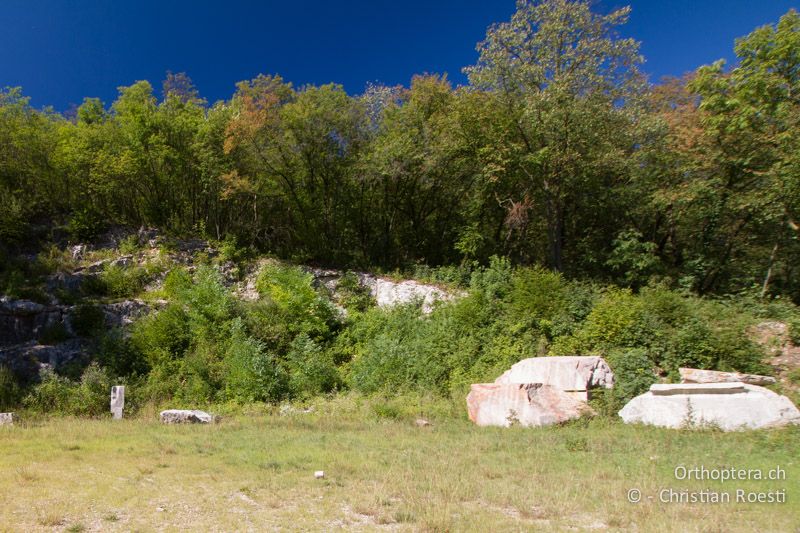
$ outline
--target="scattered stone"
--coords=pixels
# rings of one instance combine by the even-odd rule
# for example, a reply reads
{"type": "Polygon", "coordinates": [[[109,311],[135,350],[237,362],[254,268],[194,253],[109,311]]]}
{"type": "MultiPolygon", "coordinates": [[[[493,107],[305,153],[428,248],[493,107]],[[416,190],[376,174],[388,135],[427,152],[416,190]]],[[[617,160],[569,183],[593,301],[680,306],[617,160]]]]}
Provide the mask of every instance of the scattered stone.
{"type": "Polygon", "coordinates": [[[747,383],[753,385],[768,385],[776,383],[776,379],[769,376],[750,374],[745,374],[737,372],[726,372],[689,368],[679,368],[679,372],[681,377],[681,383],[723,383],[738,382],[747,383]]]}
{"type": "Polygon", "coordinates": [[[578,418],[591,410],[587,404],[552,386],[538,383],[520,384],[491,383],[493,384],[473,384],[466,400],[470,419],[479,426],[497,426],[508,427],[514,425],[520,425],[525,427],[550,425],[564,422],[568,420],[578,418]]]}
{"type": "Polygon", "coordinates": [[[198,423],[207,424],[214,421],[214,417],[206,412],[198,410],[165,410],[160,413],[160,419],[162,423],[169,424],[192,423],[198,423]]]}
{"type": "Polygon", "coordinates": [[[653,385],[650,391],[631,400],[619,413],[625,423],[639,423],[671,428],[712,427],[727,431],[776,427],[800,423],[800,412],[788,398],[760,386],[743,383],[653,385]]]}
{"type": "Polygon", "coordinates": [[[419,419],[416,419],[415,423],[417,427],[427,427],[431,425],[431,424],[427,419],[421,418],[417,418],[419,419]]]}
{"type": "Polygon", "coordinates": [[[115,386],[111,388],[110,408],[114,419],[122,419],[123,417],[124,404],[125,390],[125,386],[115,386]]]}
{"type": "Polygon", "coordinates": [[[79,244],[71,247],[70,250],[71,257],[74,261],[78,261],[82,259],[85,255],[88,249],[87,245],[83,244],[79,244]]]}
{"type": "Polygon", "coordinates": [[[113,260],[109,263],[111,267],[127,268],[133,264],[133,255],[125,255],[117,258],[113,260]]]}
{"type": "Polygon", "coordinates": [[[325,475],[323,470],[322,472],[321,470],[319,471],[315,471],[314,475],[316,479],[323,479],[325,475]]]}
{"type": "Polygon", "coordinates": [[[0,426],[7,425],[13,425],[15,416],[14,417],[14,413],[0,413],[0,426]]]}

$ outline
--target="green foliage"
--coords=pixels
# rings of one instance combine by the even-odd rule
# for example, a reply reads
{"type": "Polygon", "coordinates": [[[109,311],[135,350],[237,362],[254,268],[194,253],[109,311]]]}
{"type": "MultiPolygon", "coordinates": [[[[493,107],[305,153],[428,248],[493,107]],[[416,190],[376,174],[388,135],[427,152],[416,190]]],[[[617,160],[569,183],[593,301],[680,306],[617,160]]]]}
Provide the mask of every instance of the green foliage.
{"type": "Polygon", "coordinates": [[[115,298],[129,298],[137,295],[142,292],[147,282],[151,277],[146,268],[138,266],[131,266],[127,267],[118,265],[108,264],[99,275],[88,278],[85,284],[85,290],[90,294],[115,298]]]}
{"type": "Polygon", "coordinates": [[[21,387],[15,374],[6,366],[0,364],[0,410],[5,411],[17,405],[21,397],[21,387]]]}
{"type": "Polygon", "coordinates": [[[369,289],[361,284],[356,273],[348,271],[340,278],[336,288],[336,292],[339,304],[349,311],[364,312],[375,304],[374,298],[371,295],[369,289]]]}
{"type": "Polygon", "coordinates": [[[67,225],[67,230],[73,242],[90,242],[99,236],[107,227],[101,214],[89,208],[85,208],[74,211],[67,225]]]}
{"type": "Polygon", "coordinates": [[[105,323],[105,315],[99,306],[88,304],[83,304],[75,307],[70,314],[70,323],[74,332],[79,336],[86,337],[92,337],[98,334],[104,329],[105,323]]]}
{"type": "Polygon", "coordinates": [[[62,342],[68,339],[70,336],[65,326],[62,322],[56,322],[43,328],[39,335],[39,343],[46,345],[54,345],[62,342]]]}
{"type": "Polygon", "coordinates": [[[336,313],[331,303],[313,288],[313,276],[295,267],[269,264],[259,274],[255,286],[264,299],[271,312],[286,328],[286,334],[292,337],[304,333],[313,339],[323,339],[328,337],[336,322],[336,313]]]}
{"type": "Polygon", "coordinates": [[[107,372],[96,364],[91,364],[83,373],[79,382],[74,382],[51,371],[45,372],[41,380],[28,394],[24,399],[24,405],[28,408],[40,412],[54,414],[65,414],[98,417],[108,412],[108,394],[113,383],[107,372]]]}

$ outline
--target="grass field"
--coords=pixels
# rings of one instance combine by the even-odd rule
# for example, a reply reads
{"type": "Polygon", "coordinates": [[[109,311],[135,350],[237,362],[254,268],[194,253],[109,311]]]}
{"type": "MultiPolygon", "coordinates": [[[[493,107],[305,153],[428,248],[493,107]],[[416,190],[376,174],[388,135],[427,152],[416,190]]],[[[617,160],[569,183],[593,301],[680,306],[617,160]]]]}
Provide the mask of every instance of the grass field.
{"type": "Polygon", "coordinates": [[[538,429],[477,428],[461,418],[432,418],[432,427],[417,427],[413,420],[380,418],[371,410],[337,400],[320,404],[311,414],[252,413],[227,416],[211,426],[161,426],[152,414],[124,421],[64,419],[24,420],[12,427],[0,427],[0,531],[244,531],[285,530],[509,531],[616,530],[661,531],[800,531],[800,428],[729,434],[711,431],[676,431],[627,426],[605,420],[581,421],[567,426],[538,429]],[[675,466],[716,468],[785,469],[785,481],[689,481],[675,479],[675,466]],[[660,489],[730,491],[732,503],[661,503],[660,489]],[[750,491],[785,490],[786,503],[735,503],[735,489],[750,491]],[[638,505],[627,501],[630,488],[643,492],[638,505]],[[325,479],[314,479],[315,470],[325,470],[325,479]]]}

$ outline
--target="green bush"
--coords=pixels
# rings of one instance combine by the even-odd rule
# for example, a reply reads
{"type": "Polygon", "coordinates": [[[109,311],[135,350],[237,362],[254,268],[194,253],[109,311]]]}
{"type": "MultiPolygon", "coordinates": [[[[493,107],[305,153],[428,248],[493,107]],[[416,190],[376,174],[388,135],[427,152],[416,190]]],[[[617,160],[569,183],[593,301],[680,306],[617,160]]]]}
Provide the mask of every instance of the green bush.
{"type": "Polygon", "coordinates": [[[259,293],[265,300],[273,314],[285,324],[288,333],[293,338],[298,335],[305,334],[316,340],[329,338],[337,323],[337,314],[331,302],[316,291],[313,286],[313,275],[302,272],[299,268],[280,265],[267,265],[257,277],[256,286],[259,293]]]}
{"type": "Polygon", "coordinates": [[[98,212],[89,208],[81,208],[73,213],[67,225],[67,230],[73,242],[86,242],[94,240],[106,229],[107,225],[103,216],[98,212]]]}
{"type": "Polygon", "coordinates": [[[653,362],[643,347],[624,350],[616,350],[609,355],[608,362],[613,370],[616,382],[612,391],[606,391],[605,399],[614,399],[608,405],[615,412],[621,408],[632,398],[648,391],[650,386],[657,381],[653,368],[653,362]]]}
{"type": "Polygon", "coordinates": [[[77,335],[85,337],[92,337],[104,330],[105,322],[105,315],[103,311],[99,306],[88,304],[83,304],[75,307],[72,311],[70,317],[70,322],[73,330],[77,335]]]}
{"type": "Polygon", "coordinates": [[[64,324],[60,322],[56,322],[43,328],[39,335],[38,343],[45,345],[54,345],[66,341],[70,336],[64,324]]]}
{"type": "Polygon", "coordinates": [[[226,399],[239,402],[270,401],[277,401],[285,396],[288,388],[288,377],[273,356],[269,354],[263,343],[247,335],[242,321],[238,320],[233,324],[231,338],[226,350],[225,359],[226,370],[225,385],[226,399]]]}
{"type": "Polygon", "coordinates": [[[340,279],[336,288],[339,303],[349,311],[363,312],[375,305],[375,301],[368,288],[360,284],[357,274],[347,271],[340,279]]]}
{"type": "Polygon", "coordinates": [[[0,365],[0,411],[5,411],[12,408],[18,404],[21,396],[21,388],[18,380],[15,374],[6,366],[0,365]]]}
{"type": "Polygon", "coordinates": [[[100,416],[108,412],[108,401],[110,388],[113,384],[107,372],[98,365],[94,363],[85,369],[79,382],[74,382],[49,370],[45,372],[40,383],[34,386],[25,398],[23,402],[26,407],[36,411],[44,413],[63,414],[81,416],[100,416]]]}

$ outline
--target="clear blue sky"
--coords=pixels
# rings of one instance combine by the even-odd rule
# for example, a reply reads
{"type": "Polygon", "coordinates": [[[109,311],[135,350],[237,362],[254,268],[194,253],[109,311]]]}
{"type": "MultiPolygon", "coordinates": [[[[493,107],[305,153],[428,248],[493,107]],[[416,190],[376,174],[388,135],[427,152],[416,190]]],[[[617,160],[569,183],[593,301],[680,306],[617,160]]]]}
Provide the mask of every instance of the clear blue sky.
{"type": "MultiPolygon", "coordinates": [[[[231,97],[235,82],[261,74],[278,73],[295,84],[338,82],[351,94],[362,92],[367,81],[407,85],[413,73],[447,72],[456,84],[465,83],[461,68],[476,61],[475,46],[491,23],[508,20],[515,7],[515,0],[305,0],[301,1],[187,0],[0,0],[0,86],[21,86],[37,108],[49,104],[62,111],[87,96],[98,96],[110,105],[117,93],[116,88],[146,78],[159,90],[166,71],[186,71],[209,101],[231,97]]],[[[634,11],[623,33],[641,41],[646,70],[654,81],[665,75],[678,75],[719,58],[732,58],[733,40],[766,23],[775,22],[797,2],[777,0],[599,0],[595,9],[603,11],[630,4],[634,11]]]]}

